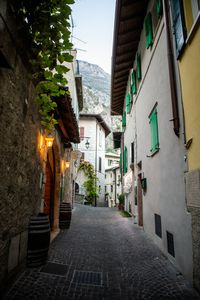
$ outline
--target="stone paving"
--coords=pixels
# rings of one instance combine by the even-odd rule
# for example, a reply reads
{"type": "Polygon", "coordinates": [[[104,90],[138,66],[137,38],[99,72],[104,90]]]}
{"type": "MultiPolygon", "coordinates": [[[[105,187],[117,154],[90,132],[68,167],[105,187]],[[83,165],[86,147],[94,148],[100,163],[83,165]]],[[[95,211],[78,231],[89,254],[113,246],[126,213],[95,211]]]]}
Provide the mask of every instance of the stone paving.
{"type": "Polygon", "coordinates": [[[4,299],[63,299],[100,299],[111,299],[116,300],[121,299],[125,300],[132,299],[200,299],[198,294],[145,234],[142,229],[133,224],[132,218],[123,218],[116,209],[90,207],[77,204],[73,212],[73,219],[70,228],[62,231],[52,243],[50,248],[48,262],[46,266],[32,269],[28,268],[23,272],[9,290],[8,290],[4,299]]]}

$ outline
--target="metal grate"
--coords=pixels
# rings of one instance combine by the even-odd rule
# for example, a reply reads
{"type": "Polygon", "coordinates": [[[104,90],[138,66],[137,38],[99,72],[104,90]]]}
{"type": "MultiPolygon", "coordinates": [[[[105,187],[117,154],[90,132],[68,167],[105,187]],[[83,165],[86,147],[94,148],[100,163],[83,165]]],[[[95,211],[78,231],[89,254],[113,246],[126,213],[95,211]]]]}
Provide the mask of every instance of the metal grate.
{"type": "Polygon", "coordinates": [[[48,262],[40,271],[40,272],[52,274],[61,276],[65,276],[66,275],[68,270],[68,266],[61,264],[48,262]]]}
{"type": "Polygon", "coordinates": [[[175,257],[174,242],[173,234],[171,234],[171,233],[167,231],[166,234],[167,232],[167,241],[168,253],[170,254],[174,257],[175,257]]]}
{"type": "Polygon", "coordinates": [[[82,284],[93,285],[102,286],[102,273],[100,272],[95,272],[81,271],[75,270],[73,275],[72,282],[75,283],[82,284]]]}

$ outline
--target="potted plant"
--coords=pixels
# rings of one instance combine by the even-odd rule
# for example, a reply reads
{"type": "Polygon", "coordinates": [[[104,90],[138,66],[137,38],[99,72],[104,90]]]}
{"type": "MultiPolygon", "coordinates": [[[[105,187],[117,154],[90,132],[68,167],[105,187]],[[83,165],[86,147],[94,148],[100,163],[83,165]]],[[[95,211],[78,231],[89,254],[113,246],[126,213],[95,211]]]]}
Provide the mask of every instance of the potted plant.
{"type": "Polygon", "coordinates": [[[120,210],[124,210],[124,201],[125,197],[124,194],[119,194],[121,195],[118,195],[119,204],[118,205],[118,209],[120,210]]]}

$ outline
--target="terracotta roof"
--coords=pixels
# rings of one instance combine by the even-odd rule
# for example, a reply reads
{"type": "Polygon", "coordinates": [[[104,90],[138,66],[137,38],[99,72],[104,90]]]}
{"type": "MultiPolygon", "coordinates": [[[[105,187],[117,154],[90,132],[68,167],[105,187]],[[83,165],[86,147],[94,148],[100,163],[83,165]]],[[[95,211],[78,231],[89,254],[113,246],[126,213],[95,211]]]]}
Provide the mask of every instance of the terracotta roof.
{"type": "Polygon", "coordinates": [[[69,142],[76,143],[80,143],[79,133],[79,129],[77,121],[76,116],[72,107],[71,103],[71,99],[69,96],[65,96],[65,97],[57,99],[56,101],[57,105],[58,119],[58,125],[62,135],[63,141],[64,143],[69,144],[69,142]]]}
{"type": "Polygon", "coordinates": [[[148,0],[116,0],[115,20],[114,31],[113,46],[112,61],[111,84],[111,115],[122,115],[123,111],[123,106],[128,78],[130,69],[132,68],[137,50],[141,32],[147,7],[148,0]]]}
{"type": "Polygon", "coordinates": [[[111,130],[110,129],[100,114],[87,114],[81,113],[80,115],[80,119],[83,118],[96,118],[96,120],[97,120],[100,125],[101,123],[101,125],[105,131],[105,135],[106,137],[109,133],[110,135],[111,130]]]}

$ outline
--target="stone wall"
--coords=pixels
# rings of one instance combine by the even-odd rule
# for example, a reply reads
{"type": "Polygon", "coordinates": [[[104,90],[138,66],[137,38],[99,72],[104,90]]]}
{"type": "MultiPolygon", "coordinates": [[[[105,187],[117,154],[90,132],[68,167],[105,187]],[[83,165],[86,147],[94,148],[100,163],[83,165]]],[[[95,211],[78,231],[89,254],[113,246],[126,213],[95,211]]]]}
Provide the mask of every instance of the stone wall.
{"type": "Polygon", "coordinates": [[[191,214],[192,218],[192,231],[193,251],[193,274],[194,284],[199,291],[200,291],[200,169],[195,169],[185,174],[187,175],[186,176],[186,196],[188,209],[191,214]]]}
{"type": "MultiPolygon", "coordinates": [[[[35,100],[35,90],[21,56],[18,48],[15,44],[16,37],[13,31],[13,24],[9,23],[11,18],[7,14],[6,7],[0,7],[0,36],[4,38],[1,40],[0,51],[4,56],[8,63],[7,69],[0,63],[0,164],[0,262],[0,283],[6,280],[8,276],[24,259],[26,255],[27,239],[27,228],[31,215],[36,214],[39,210],[41,199],[40,179],[41,167],[38,149],[39,118],[38,107],[35,100]],[[8,21],[5,27],[5,20],[8,21]]],[[[24,55],[26,48],[24,46],[24,55]]]]}

